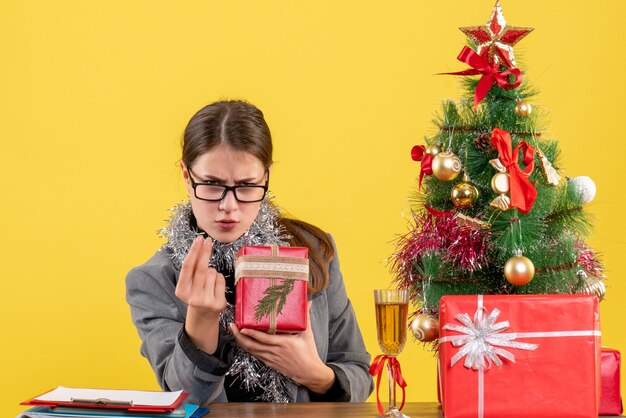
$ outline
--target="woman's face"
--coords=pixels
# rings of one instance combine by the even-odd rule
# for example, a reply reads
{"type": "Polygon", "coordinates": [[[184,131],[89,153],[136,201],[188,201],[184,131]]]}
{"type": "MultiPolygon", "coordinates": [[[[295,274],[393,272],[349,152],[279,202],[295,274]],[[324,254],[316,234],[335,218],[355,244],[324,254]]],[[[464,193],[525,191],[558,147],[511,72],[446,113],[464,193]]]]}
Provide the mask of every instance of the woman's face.
{"type": "Polygon", "coordinates": [[[221,201],[206,201],[196,198],[189,176],[197,184],[204,184],[230,186],[247,185],[265,185],[268,174],[261,160],[249,153],[236,150],[228,145],[220,145],[201,155],[188,167],[181,163],[182,172],[190,197],[192,208],[199,228],[208,233],[210,237],[221,242],[228,243],[237,239],[248,229],[256,217],[260,207],[260,202],[244,203],[237,201],[232,190],[228,191],[221,201]]]}

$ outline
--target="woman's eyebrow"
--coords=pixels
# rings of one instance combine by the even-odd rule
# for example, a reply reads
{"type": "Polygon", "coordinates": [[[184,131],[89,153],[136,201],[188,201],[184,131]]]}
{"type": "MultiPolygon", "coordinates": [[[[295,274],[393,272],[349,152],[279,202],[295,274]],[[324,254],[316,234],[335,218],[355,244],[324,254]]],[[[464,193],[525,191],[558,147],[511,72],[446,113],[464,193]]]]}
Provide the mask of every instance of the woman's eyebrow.
{"type": "MultiPolygon", "coordinates": [[[[202,182],[203,181],[215,181],[224,184],[227,182],[225,179],[212,175],[203,175],[205,176],[200,176],[202,182]]],[[[252,176],[253,177],[246,177],[235,181],[235,183],[250,183],[259,181],[256,177],[252,176]]]]}
{"type": "Polygon", "coordinates": [[[225,182],[225,180],[216,176],[212,175],[201,175],[200,178],[200,180],[205,182],[208,181],[225,182]]]}
{"type": "Polygon", "coordinates": [[[257,178],[258,177],[245,177],[247,178],[240,179],[235,182],[237,183],[253,183],[259,181],[257,178]]]}

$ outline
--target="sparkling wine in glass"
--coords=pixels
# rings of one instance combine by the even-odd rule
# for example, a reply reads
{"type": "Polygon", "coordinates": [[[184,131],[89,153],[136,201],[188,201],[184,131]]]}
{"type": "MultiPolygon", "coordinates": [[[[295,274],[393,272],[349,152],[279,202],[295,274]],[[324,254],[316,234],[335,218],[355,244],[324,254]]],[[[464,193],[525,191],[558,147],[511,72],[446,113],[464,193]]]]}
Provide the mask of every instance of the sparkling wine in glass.
{"type": "MultiPolygon", "coordinates": [[[[378,343],[383,353],[390,357],[396,357],[402,350],[406,342],[407,328],[407,320],[409,296],[408,290],[386,289],[382,290],[374,290],[376,314],[377,334],[378,343]]],[[[396,405],[396,381],[395,370],[388,362],[389,394],[389,407],[382,417],[390,417],[409,418],[399,411],[396,405]]]]}

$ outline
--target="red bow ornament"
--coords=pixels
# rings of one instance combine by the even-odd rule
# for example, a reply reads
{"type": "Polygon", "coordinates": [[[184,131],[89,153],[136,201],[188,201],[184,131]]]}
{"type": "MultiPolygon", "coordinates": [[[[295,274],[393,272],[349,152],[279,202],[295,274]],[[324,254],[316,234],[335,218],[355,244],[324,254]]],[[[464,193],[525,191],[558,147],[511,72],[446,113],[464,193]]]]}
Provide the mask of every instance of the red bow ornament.
{"type": "Polygon", "coordinates": [[[421,188],[422,180],[424,175],[433,175],[432,165],[432,161],[435,156],[426,151],[426,147],[424,145],[417,145],[412,148],[411,152],[411,156],[414,161],[421,161],[421,168],[420,172],[419,181],[418,192],[421,188]]]}
{"type": "MultiPolygon", "coordinates": [[[[400,364],[397,358],[381,354],[376,357],[372,363],[369,370],[369,374],[373,376],[377,376],[376,387],[376,396],[378,408],[381,416],[383,416],[385,411],[379,397],[379,393],[380,383],[384,368],[385,362],[388,361],[389,374],[402,389],[402,401],[399,410],[402,410],[405,403],[405,389],[407,385],[402,375],[400,364]]],[[[395,402],[395,393],[394,394],[394,404],[395,402]]],[[[395,386],[393,391],[395,392],[395,386]]]]}
{"type": "Polygon", "coordinates": [[[502,210],[506,210],[512,207],[517,209],[524,214],[528,213],[531,209],[537,197],[537,191],[529,178],[534,168],[534,158],[535,152],[534,148],[524,141],[521,142],[512,150],[511,135],[506,131],[495,127],[492,132],[491,142],[493,146],[497,148],[500,157],[489,162],[501,173],[496,173],[492,180],[492,188],[498,193],[503,193],[490,204],[502,210]],[[498,186],[499,181],[495,180],[504,173],[508,179],[508,183],[507,187],[498,186]],[[523,163],[525,167],[523,171],[518,163],[520,149],[523,154],[523,163]],[[510,199],[503,194],[510,191],[510,199]]]}
{"type": "Polygon", "coordinates": [[[492,65],[483,57],[479,55],[472,49],[466,46],[462,50],[456,59],[467,64],[472,68],[460,72],[444,73],[444,74],[465,76],[482,74],[475,91],[474,104],[474,108],[483,100],[495,82],[503,89],[508,90],[512,90],[516,88],[521,84],[522,78],[522,72],[517,68],[512,68],[508,70],[498,71],[499,64],[495,63],[492,65]],[[510,75],[515,76],[515,82],[510,82],[510,75]]]}

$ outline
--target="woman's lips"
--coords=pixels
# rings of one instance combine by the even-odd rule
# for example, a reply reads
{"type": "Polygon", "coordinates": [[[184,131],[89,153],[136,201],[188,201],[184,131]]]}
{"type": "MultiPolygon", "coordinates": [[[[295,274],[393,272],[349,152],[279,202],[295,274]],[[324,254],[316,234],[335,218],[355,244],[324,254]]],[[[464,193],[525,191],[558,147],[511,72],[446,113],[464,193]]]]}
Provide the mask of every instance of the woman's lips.
{"type": "Polygon", "coordinates": [[[230,231],[234,229],[237,225],[237,221],[226,219],[228,220],[222,220],[216,221],[217,224],[221,230],[226,231],[230,231]]]}

